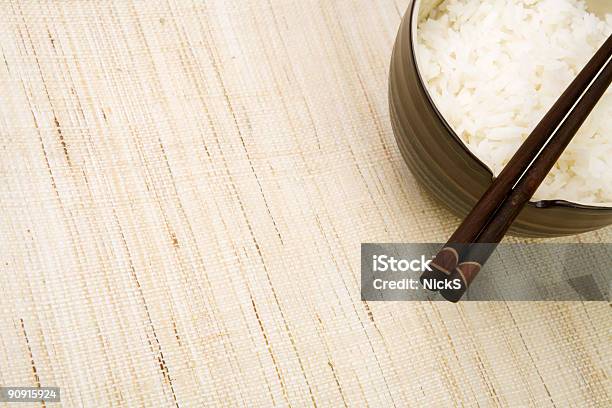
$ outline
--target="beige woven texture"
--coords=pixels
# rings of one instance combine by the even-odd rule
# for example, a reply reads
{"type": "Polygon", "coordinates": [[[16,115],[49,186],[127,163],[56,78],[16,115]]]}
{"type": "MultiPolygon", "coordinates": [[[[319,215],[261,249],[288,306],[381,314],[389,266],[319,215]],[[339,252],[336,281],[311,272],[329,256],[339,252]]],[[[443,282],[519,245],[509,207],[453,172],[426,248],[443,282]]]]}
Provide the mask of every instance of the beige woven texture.
{"type": "MultiPolygon", "coordinates": [[[[407,1],[283,0],[240,1],[119,1],[114,2],[74,1],[14,1],[0,3],[0,242],[1,246],[0,301],[0,385],[61,386],[62,407],[136,406],[165,407],[211,406],[526,407],[607,407],[611,405],[612,321],[609,303],[366,303],[359,301],[360,242],[444,241],[458,222],[418,186],[402,161],[392,135],[387,108],[387,72],[393,40],[407,1]]],[[[611,242],[611,228],[562,241],[611,242]]]]}

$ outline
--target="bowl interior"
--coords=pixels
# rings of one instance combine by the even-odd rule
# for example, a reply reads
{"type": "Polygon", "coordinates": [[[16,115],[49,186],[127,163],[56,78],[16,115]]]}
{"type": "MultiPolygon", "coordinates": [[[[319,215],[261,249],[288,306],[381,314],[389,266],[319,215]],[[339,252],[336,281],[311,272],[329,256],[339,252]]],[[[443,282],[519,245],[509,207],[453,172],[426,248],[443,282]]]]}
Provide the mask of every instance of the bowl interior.
{"type": "MultiPolygon", "coordinates": [[[[412,41],[410,42],[413,46],[412,52],[415,56],[415,63],[418,76],[424,89],[429,101],[441,120],[449,131],[452,136],[458,143],[462,145],[466,153],[472,157],[477,161],[490,173],[492,178],[494,175],[492,170],[477,156],[469,149],[448,123],[437,107],[422,77],[416,56],[416,52],[414,45],[417,41],[417,32],[418,24],[420,20],[427,17],[432,10],[445,0],[415,0],[412,5],[412,14],[411,29],[412,41]]],[[[549,199],[530,203],[542,208],[553,206],[565,206],[581,208],[594,209],[601,208],[608,209],[612,208],[612,203],[588,203],[590,204],[562,200],[549,199]]],[[[612,1],[608,0],[586,0],[587,6],[590,11],[600,16],[612,13],[612,1]]]]}

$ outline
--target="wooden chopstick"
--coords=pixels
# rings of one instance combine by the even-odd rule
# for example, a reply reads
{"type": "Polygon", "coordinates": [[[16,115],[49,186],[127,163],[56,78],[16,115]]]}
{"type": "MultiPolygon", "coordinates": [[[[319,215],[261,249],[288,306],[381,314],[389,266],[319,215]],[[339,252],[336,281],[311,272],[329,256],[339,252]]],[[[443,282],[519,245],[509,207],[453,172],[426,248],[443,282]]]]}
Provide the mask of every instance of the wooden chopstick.
{"type": "Polygon", "coordinates": [[[447,243],[438,253],[430,265],[433,271],[425,272],[421,277],[421,283],[425,279],[443,279],[448,276],[454,271],[462,257],[461,255],[471,243],[475,241],[481,231],[520,178],[543,147],[559,124],[566,116],[578,99],[600,71],[612,53],[612,36],[610,36],[591,59],[542,119],[512,157],[499,175],[494,180],[457,229],[449,239],[447,243]]]}
{"type": "Polygon", "coordinates": [[[549,141],[514,187],[509,195],[501,204],[495,214],[482,230],[475,241],[463,255],[458,265],[447,279],[461,278],[462,285],[460,289],[443,289],[439,291],[445,299],[455,302],[460,299],[491,254],[504,236],[512,223],[531,198],[571,141],[597,103],[606,91],[612,81],[612,55],[609,55],[606,63],[594,80],[576,103],[549,141]]]}

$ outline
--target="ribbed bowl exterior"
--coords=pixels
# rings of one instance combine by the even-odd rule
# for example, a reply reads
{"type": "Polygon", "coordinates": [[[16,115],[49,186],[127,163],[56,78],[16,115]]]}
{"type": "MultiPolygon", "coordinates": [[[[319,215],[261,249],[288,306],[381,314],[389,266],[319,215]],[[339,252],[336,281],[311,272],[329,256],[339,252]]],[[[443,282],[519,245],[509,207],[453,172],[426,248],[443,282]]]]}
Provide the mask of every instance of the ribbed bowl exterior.
{"type": "MultiPolygon", "coordinates": [[[[451,129],[438,112],[427,93],[418,73],[413,52],[413,24],[417,24],[413,14],[418,12],[413,0],[404,17],[397,35],[390,66],[389,89],[390,115],[395,136],[400,150],[409,168],[419,182],[456,215],[463,218],[489,185],[493,176],[490,170],[472,154],[451,129]]],[[[601,228],[612,224],[612,208],[581,205],[561,200],[531,202],[523,210],[510,229],[510,234],[533,237],[551,237],[577,234],[601,228]]]]}

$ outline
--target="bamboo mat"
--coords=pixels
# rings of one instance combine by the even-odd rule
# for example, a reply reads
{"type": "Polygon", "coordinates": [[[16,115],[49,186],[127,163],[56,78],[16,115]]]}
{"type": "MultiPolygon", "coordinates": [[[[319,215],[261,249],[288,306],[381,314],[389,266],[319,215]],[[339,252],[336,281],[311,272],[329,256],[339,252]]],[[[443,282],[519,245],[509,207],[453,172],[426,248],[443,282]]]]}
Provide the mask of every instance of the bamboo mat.
{"type": "MultiPolygon", "coordinates": [[[[408,0],[117,1],[113,2],[67,1],[4,1],[0,3],[0,246],[0,385],[61,386],[62,407],[316,406],[421,407],[605,407],[611,405],[612,320],[608,303],[366,303],[359,301],[360,242],[436,242],[447,238],[458,221],[423,192],[403,164],[390,129],[387,105],[387,73],[392,42],[408,0]]],[[[562,241],[612,242],[611,228],[562,241]]]]}

